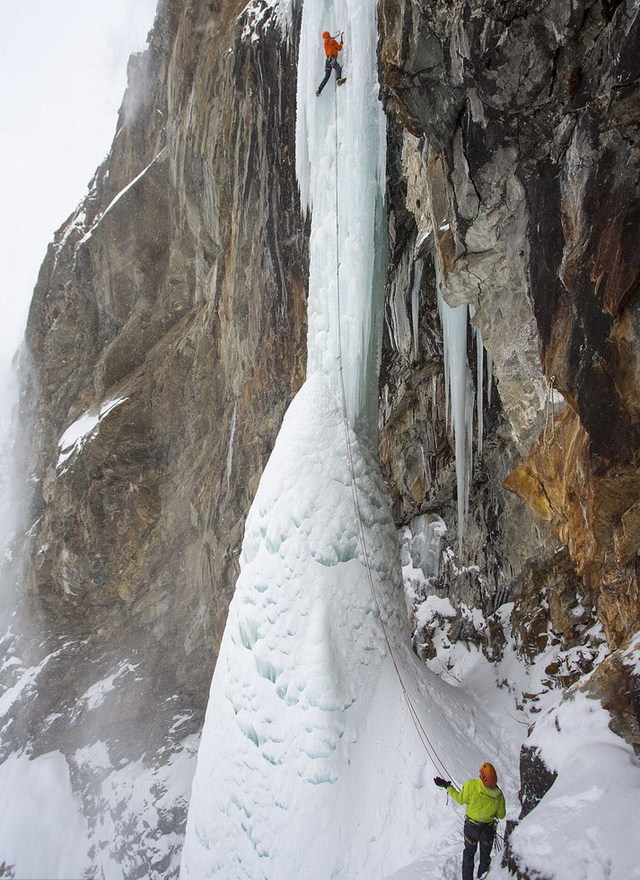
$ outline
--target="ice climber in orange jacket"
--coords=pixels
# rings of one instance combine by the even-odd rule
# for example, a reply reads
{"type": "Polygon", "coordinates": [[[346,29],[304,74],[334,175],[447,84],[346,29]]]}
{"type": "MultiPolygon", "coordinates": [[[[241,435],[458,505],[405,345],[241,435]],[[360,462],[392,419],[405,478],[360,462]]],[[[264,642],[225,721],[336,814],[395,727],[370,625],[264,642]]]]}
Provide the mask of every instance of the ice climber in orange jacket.
{"type": "Polygon", "coordinates": [[[342,85],[346,80],[342,75],[342,69],[337,59],[338,53],[343,49],[343,43],[335,40],[327,30],[322,35],[324,43],[324,49],[326,57],[325,68],[325,75],[315,94],[319,96],[330,77],[333,68],[336,73],[336,81],[338,85],[342,85]]]}

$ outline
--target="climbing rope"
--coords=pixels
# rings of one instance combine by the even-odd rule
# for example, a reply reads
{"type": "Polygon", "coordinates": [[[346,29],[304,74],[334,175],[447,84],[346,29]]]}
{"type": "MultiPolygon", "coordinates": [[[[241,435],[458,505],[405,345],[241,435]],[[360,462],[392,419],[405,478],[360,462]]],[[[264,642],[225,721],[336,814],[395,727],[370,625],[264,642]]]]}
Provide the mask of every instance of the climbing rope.
{"type": "MultiPolygon", "coordinates": [[[[356,481],[350,433],[343,368],[342,349],[340,275],[339,172],[338,162],[339,152],[337,88],[334,93],[335,167],[335,238],[337,321],[337,354],[342,416],[350,479],[352,499],[357,532],[370,591],[383,637],[411,719],[419,739],[437,772],[452,781],[457,789],[459,786],[439,755],[428,735],[411,700],[384,622],[382,611],[376,591],[368,551],[356,481]]],[[[462,829],[464,817],[455,801],[453,805],[462,829]]],[[[501,848],[503,840],[496,827],[495,835],[496,847],[501,848]]]]}
{"type": "Polygon", "coordinates": [[[337,88],[334,93],[335,127],[335,182],[336,244],[335,248],[336,266],[337,332],[337,356],[342,408],[342,416],[350,477],[352,498],[357,531],[368,582],[381,630],[407,707],[418,736],[425,750],[437,771],[449,779],[453,779],[429,738],[412,702],[404,682],[401,671],[385,625],[381,607],[376,592],[367,546],[356,481],[352,449],[350,439],[350,430],[347,407],[342,355],[341,323],[340,268],[339,178],[338,160],[339,156],[337,88]]]}
{"type": "MultiPolygon", "coordinates": [[[[355,521],[368,583],[383,637],[399,683],[404,700],[418,737],[433,765],[440,774],[452,781],[457,789],[459,786],[439,755],[428,735],[411,700],[384,622],[382,611],[376,591],[368,551],[356,481],[350,433],[343,368],[342,347],[340,276],[339,156],[338,113],[337,88],[334,92],[334,119],[335,141],[334,159],[335,165],[335,241],[337,320],[337,354],[342,416],[350,479],[355,521]]],[[[495,830],[495,845],[499,851],[502,847],[504,838],[495,830]]],[[[454,807],[461,825],[465,818],[455,802],[454,807]]],[[[552,395],[554,378],[551,378],[550,389],[552,395]]],[[[555,426],[552,422],[552,435],[555,431],[555,426]]],[[[553,407],[550,414],[553,421],[553,407]]]]}

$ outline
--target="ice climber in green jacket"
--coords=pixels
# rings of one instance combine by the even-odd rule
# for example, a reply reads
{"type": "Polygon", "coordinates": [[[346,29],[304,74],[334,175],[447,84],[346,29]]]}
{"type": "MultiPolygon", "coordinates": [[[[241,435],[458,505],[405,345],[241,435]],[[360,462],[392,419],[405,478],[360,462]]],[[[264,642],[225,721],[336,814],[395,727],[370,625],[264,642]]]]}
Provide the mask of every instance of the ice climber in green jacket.
{"type": "Polygon", "coordinates": [[[497,820],[505,817],[506,810],[504,797],[497,785],[497,774],[492,764],[485,763],[480,767],[479,778],[466,780],[460,792],[448,781],[440,777],[433,779],[436,785],[446,789],[448,794],[458,803],[466,806],[466,817],[464,827],[465,842],[462,865],[462,880],[473,880],[473,872],[476,849],[480,844],[480,853],[478,871],[478,878],[486,877],[490,866],[490,857],[495,835],[497,820]]]}

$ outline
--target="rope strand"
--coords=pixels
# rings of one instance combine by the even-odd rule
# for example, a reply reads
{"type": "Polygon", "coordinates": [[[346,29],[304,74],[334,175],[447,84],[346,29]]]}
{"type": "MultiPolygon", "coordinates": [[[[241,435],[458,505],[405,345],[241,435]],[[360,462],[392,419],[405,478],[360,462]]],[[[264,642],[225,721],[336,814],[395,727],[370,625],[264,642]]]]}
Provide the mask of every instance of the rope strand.
{"type": "Polygon", "coordinates": [[[368,582],[381,630],[411,718],[419,738],[427,754],[438,771],[449,778],[453,778],[431,742],[411,700],[404,682],[397,659],[386,629],[375,587],[367,546],[356,482],[353,454],[350,439],[350,429],[347,408],[342,355],[341,324],[340,267],[339,181],[339,170],[338,165],[339,151],[337,94],[337,88],[334,93],[335,125],[335,187],[336,239],[335,255],[336,259],[337,335],[338,369],[340,383],[343,423],[349,470],[351,481],[351,492],[357,531],[368,582]]]}

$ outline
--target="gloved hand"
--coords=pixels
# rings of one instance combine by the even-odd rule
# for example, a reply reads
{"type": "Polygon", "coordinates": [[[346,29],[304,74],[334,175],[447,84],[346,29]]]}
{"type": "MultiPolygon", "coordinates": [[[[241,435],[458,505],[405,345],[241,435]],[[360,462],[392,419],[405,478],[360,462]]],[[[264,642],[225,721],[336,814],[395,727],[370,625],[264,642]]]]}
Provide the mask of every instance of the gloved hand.
{"type": "Polygon", "coordinates": [[[452,784],[451,781],[446,780],[441,777],[435,777],[434,780],[435,785],[442,788],[446,788],[450,786],[452,784]]]}

